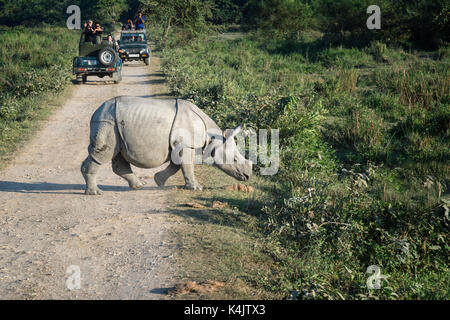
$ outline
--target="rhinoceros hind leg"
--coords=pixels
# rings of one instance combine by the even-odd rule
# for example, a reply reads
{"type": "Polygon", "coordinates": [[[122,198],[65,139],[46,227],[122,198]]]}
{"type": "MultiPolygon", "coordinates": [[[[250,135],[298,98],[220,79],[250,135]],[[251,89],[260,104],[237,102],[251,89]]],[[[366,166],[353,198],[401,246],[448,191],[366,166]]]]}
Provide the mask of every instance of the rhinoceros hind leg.
{"type": "Polygon", "coordinates": [[[100,164],[99,164],[93,160],[91,156],[89,155],[83,162],[81,166],[81,171],[86,183],[86,187],[85,192],[86,195],[100,195],[103,193],[98,187],[96,182],[96,178],[98,170],[100,166],[100,164]]]}
{"type": "Polygon", "coordinates": [[[164,186],[167,180],[172,176],[178,172],[181,167],[180,165],[177,165],[172,162],[170,162],[170,164],[163,170],[158,172],[154,175],[154,179],[157,185],[160,186],[164,186]]]}
{"type": "Polygon", "coordinates": [[[195,153],[194,149],[190,149],[186,148],[183,151],[182,162],[181,166],[185,181],[185,189],[196,190],[201,190],[203,189],[201,185],[199,184],[195,178],[194,171],[194,159],[195,153]]]}
{"type": "Polygon", "coordinates": [[[112,168],[114,173],[125,179],[128,183],[131,189],[136,190],[142,188],[145,184],[145,182],[141,181],[133,172],[131,168],[130,163],[126,161],[120,153],[118,153],[112,160],[112,168]]]}

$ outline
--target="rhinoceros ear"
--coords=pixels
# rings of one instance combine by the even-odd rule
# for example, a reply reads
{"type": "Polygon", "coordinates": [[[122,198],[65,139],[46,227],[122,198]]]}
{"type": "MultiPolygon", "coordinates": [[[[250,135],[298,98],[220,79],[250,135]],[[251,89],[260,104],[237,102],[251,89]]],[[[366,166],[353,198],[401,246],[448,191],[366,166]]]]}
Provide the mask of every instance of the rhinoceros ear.
{"type": "Polygon", "coordinates": [[[242,126],[240,123],[238,126],[231,131],[230,130],[226,130],[228,131],[225,137],[226,137],[226,140],[231,139],[232,139],[238,134],[242,131],[242,126]]]}

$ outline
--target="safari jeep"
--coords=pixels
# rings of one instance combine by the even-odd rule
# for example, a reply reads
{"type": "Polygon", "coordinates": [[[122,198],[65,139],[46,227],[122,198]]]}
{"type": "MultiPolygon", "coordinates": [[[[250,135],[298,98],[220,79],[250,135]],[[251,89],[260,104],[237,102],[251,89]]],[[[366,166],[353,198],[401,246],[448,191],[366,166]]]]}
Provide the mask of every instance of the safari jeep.
{"type": "Polygon", "coordinates": [[[116,49],[115,41],[113,36],[113,45],[107,41],[107,33],[97,37],[95,42],[86,42],[84,33],[81,36],[79,46],[79,56],[75,57],[73,61],[73,72],[76,76],[76,83],[86,83],[88,76],[97,76],[101,78],[107,76],[113,79],[114,83],[119,83],[122,79],[122,62],[116,49]]]}
{"type": "Polygon", "coordinates": [[[121,31],[119,44],[120,46],[119,52],[120,56],[123,61],[144,61],[145,65],[150,65],[150,49],[147,43],[147,39],[144,30],[139,30],[135,31],[121,31]]]}

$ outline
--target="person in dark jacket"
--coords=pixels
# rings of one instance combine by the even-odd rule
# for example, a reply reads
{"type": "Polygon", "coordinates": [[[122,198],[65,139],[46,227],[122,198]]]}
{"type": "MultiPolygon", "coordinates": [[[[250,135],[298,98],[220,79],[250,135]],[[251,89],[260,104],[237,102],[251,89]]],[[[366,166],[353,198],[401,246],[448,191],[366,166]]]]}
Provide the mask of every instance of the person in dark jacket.
{"type": "Polygon", "coordinates": [[[95,27],[93,31],[93,43],[100,44],[101,42],[103,30],[100,25],[100,23],[95,23],[95,27]]]}
{"type": "Polygon", "coordinates": [[[83,31],[84,36],[85,34],[85,42],[94,42],[95,40],[94,33],[94,28],[93,21],[91,20],[89,20],[87,24],[85,24],[83,31]]]}

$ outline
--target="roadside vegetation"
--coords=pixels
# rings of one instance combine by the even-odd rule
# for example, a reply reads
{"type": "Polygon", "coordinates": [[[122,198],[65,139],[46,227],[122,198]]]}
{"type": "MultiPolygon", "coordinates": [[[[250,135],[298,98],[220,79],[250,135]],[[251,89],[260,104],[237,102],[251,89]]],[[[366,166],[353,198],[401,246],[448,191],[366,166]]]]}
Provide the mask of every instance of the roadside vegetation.
{"type": "MultiPolygon", "coordinates": [[[[259,29],[236,39],[205,34],[193,37],[183,29],[172,33],[163,51],[163,68],[172,89],[177,96],[191,100],[203,109],[223,128],[232,128],[240,122],[253,129],[279,128],[281,167],[277,175],[270,177],[257,177],[253,183],[257,190],[254,195],[244,197],[212,187],[211,197],[232,204],[232,209],[204,209],[196,212],[210,212],[210,219],[227,221],[234,231],[255,239],[253,243],[263,243],[265,259],[251,259],[252,255],[242,252],[242,242],[234,241],[235,249],[245,255],[233,260],[243,268],[262,265],[257,277],[245,276],[239,278],[257,290],[263,289],[266,295],[287,298],[293,295],[300,299],[449,299],[449,293],[449,161],[450,157],[449,48],[447,44],[432,51],[406,48],[399,43],[387,45],[379,39],[354,43],[350,35],[340,42],[317,30],[305,30],[301,36],[266,38],[259,29]],[[382,290],[368,290],[366,269],[372,265],[379,266],[382,274],[390,276],[382,283],[382,290]],[[239,226],[230,215],[246,222],[239,226]]],[[[224,254],[222,249],[212,249],[216,255],[224,254]]]]}
{"type": "Polygon", "coordinates": [[[57,94],[63,91],[70,82],[72,61],[77,52],[77,41],[80,33],[61,28],[48,28],[0,27],[0,157],[3,158],[18,147],[19,143],[29,136],[38,125],[37,120],[44,119],[57,104],[57,94]]]}

